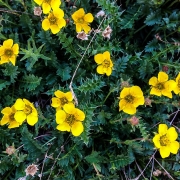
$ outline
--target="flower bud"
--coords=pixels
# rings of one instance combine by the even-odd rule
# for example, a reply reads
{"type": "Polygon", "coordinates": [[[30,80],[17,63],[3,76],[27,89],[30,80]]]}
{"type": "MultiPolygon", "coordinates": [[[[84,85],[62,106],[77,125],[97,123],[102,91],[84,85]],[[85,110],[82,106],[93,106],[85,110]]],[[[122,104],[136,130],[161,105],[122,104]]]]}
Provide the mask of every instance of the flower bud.
{"type": "Polygon", "coordinates": [[[131,125],[135,126],[139,124],[139,118],[135,117],[137,116],[132,116],[129,120],[129,121],[131,124],[131,125]]]}
{"type": "Polygon", "coordinates": [[[14,146],[10,146],[6,148],[6,152],[9,156],[10,155],[14,154],[16,150],[14,146]]]}

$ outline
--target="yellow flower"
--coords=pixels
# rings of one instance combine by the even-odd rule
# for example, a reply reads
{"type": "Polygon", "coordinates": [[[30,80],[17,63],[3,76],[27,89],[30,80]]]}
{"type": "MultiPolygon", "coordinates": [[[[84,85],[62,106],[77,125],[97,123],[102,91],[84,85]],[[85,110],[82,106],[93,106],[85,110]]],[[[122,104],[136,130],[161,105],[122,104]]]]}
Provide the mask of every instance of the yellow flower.
{"type": "Polygon", "coordinates": [[[70,91],[66,93],[63,92],[59,90],[55,91],[54,93],[56,97],[54,97],[51,99],[52,101],[51,105],[52,107],[60,109],[63,108],[64,105],[67,104],[72,103],[73,97],[72,93],[70,91]]]}
{"type": "Polygon", "coordinates": [[[144,103],[144,98],[143,93],[140,87],[138,86],[134,86],[130,87],[124,87],[120,94],[119,111],[121,111],[121,110],[128,114],[132,114],[131,115],[136,113],[136,109],[139,105],[143,105],[144,103]]]}
{"type": "Polygon", "coordinates": [[[49,13],[52,7],[53,10],[59,8],[60,4],[61,6],[61,1],[59,0],[35,0],[33,1],[37,3],[37,4],[42,6],[43,12],[45,14],[49,13]]]}
{"type": "Polygon", "coordinates": [[[4,108],[1,112],[4,116],[2,118],[0,122],[1,125],[9,124],[8,128],[14,128],[19,127],[19,125],[23,124],[21,123],[16,121],[14,116],[16,112],[16,108],[15,110],[14,106],[10,107],[8,107],[4,108]]]}
{"type": "Polygon", "coordinates": [[[169,130],[166,124],[159,124],[158,132],[159,133],[154,136],[153,141],[156,148],[159,149],[160,154],[162,158],[165,158],[169,156],[171,154],[169,153],[177,154],[179,147],[179,142],[175,141],[178,137],[178,133],[176,131],[174,127],[170,127],[169,130]]]}
{"type": "Polygon", "coordinates": [[[42,28],[46,31],[50,29],[53,34],[57,34],[61,29],[63,27],[66,25],[66,22],[64,18],[63,19],[64,15],[64,11],[63,10],[58,8],[58,9],[53,10],[53,12],[49,13],[48,17],[45,18],[42,22],[42,28]]]}
{"type": "Polygon", "coordinates": [[[175,81],[171,80],[168,81],[168,75],[164,72],[159,72],[158,74],[158,78],[154,77],[152,77],[149,81],[149,85],[152,85],[152,90],[151,88],[150,94],[151,94],[159,96],[163,95],[168,97],[171,98],[172,98],[172,94],[171,91],[174,90],[174,89],[176,85],[175,81]]]}
{"type": "Polygon", "coordinates": [[[176,85],[173,91],[174,91],[175,94],[179,94],[180,96],[180,72],[176,78],[176,85]]]}
{"type": "Polygon", "coordinates": [[[75,108],[74,104],[70,103],[72,104],[65,104],[63,108],[65,110],[58,110],[56,113],[56,120],[57,124],[60,124],[57,127],[58,130],[62,131],[66,131],[70,132],[71,131],[74,136],[78,136],[83,132],[84,128],[82,122],[85,118],[85,116],[84,112],[77,108],[75,108]]]}
{"type": "Polygon", "coordinates": [[[17,122],[21,123],[26,119],[27,119],[27,123],[32,126],[37,123],[38,119],[38,115],[37,111],[32,103],[30,102],[26,99],[17,99],[14,105],[14,106],[17,111],[14,116],[17,122]]]}
{"type": "Polygon", "coordinates": [[[106,51],[102,54],[98,54],[94,56],[94,59],[95,61],[98,65],[97,69],[97,73],[102,74],[107,74],[105,75],[110,76],[112,72],[113,64],[110,58],[110,53],[107,51],[106,51]]]}
{"type": "Polygon", "coordinates": [[[78,9],[80,10],[75,11],[72,15],[72,19],[74,20],[74,24],[76,25],[76,32],[78,33],[82,31],[83,29],[87,35],[88,33],[91,29],[89,25],[89,23],[91,23],[92,22],[94,18],[92,14],[90,13],[85,14],[85,12],[83,8],[78,9]]]}
{"type": "Polygon", "coordinates": [[[13,40],[11,39],[6,40],[4,41],[2,46],[0,48],[0,64],[11,62],[15,67],[16,58],[19,52],[19,46],[18,44],[14,44],[13,46],[13,40]]]}

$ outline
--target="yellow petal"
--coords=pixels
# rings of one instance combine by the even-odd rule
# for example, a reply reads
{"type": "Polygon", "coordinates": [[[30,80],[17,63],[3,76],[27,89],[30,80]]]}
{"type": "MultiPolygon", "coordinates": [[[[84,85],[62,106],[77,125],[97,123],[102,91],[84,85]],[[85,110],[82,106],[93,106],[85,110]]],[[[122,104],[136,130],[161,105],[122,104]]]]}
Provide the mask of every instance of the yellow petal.
{"type": "Polygon", "coordinates": [[[178,133],[177,133],[175,128],[174,127],[170,127],[167,131],[167,136],[170,141],[175,141],[178,137],[178,133]]]}
{"type": "Polygon", "coordinates": [[[88,25],[84,23],[84,24],[81,25],[83,30],[84,30],[87,35],[88,33],[91,29],[89,25],[88,27],[88,25]]]}
{"type": "Polygon", "coordinates": [[[53,11],[57,9],[58,9],[61,4],[61,1],[59,0],[51,0],[51,6],[53,10],[53,11]]]}
{"type": "Polygon", "coordinates": [[[50,27],[50,23],[48,19],[47,18],[42,21],[42,26],[43,30],[47,31],[50,27]]]}
{"type": "Polygon", "coordinates": [[[9,60],[15,67],[16,60],[16,56],[14,55],[12,55],[9,59],[9,60]]]}
{"type": "Polygon", "coordinates": [[[180,93],[180,89],[177,84],[176,86],[173,91],[174,91],[175,94],[179,94],[180,93]]]}
{"type": "Polygon", "coordinates": [[[167,91],[171,91],[174,90],[175,86],[176,88],[176,82],[174,80],[170,80],[168,81],[164,84],[165,88],[167,91]]]}
{"type": "Polygon", "coordinates": [[[44,14],[48,14],[50,12],[51,8],[51,7],[48,3],[44,2],[43,2],[42,6],[43,12],[44,14]]]}
{"type": "Polygon", "coordinates": [[[75,107],[73,103],[68,103],[70,104],[65,104],[63,107],[64,111],[69,114],[74,114],[76,111],[75,107]]]}
{"type": "Polygon", "coordinates": [[[166,96],[170,98],[172,98],[172,94],[169,90],[168,92],[166,89],[161,91],[162,95],[166,96]]]}
{"type": "Polygon", "coordinates": [[[3,46],[6,48],[11,48],[13,44],[13,40],[11,39],[7,39],[9,40],[5,40],[3,43],[3,46]]]}
{"type": "Polygon", "coordinates": [[[16,121],[11,121],[11,122],[8,127],[9,129],[19,127],[19,123],[16,121]]]}
{"type": "Polygon", "coordinates": [[[156,86],[157,82],[158,84],[158,79],[156,77],[152,77],[151,79],[150,77],[149,84],[149,85],[156,86]]]}
{"type": "Polygon", "coordinates": [[[9,61],[9,57],[4,55],[2,56],[1,57],[1,64],[6,63],[10,62],[9,61]]]}
{"type": "Polygon", "coordinates": [[[57,34],[60,30],[61,29],[57,26],[59,25],[50,25],[51,32],[54,34],[57,34]]]}
{"type": "Polygon", "coordinates": [[[99,65],[96,69],[97,73],[100,74],[104,74],[105,72],[104,71],[104,67],[101,65],[99,65]]]}
{"type": "Polygon", "coordinates": [[[84,20],[89,23],[91,23],[94,19],[93,15],[90,13],[89,13],[84,16],[84,20]]]}
{"type": "Polygon", "coordinates": [[[33,116],[35,115],[31,113],[31,115],[30,113],[27,117],[27,123],[32,126],[33,126],[37,123],[38,119],[38,116],[33,116]]]}
{"type": "Polygon", "coordinates": [[[74,136],[78,136],[83,132],[84,128],[81,122],[76,122],[72,125],[71,130],[71,131],[74,136]]]}
{"type": "Polygon", "coordinates": [[[106,50],[103,54],[103,59],[110,60],[111,60],[110,57],[110,53],[107,51],[106,50]]]}
{"type": "Polygon", "coordinates": [[[168,146],[161,146],[161,148],[159,149],[161,157],[164,158],[168,157],[170,154],[170,150],[168,146]]]}
{"type": "Polygon", "coordinates": [[[132,115],[136,113],[136,108],[131,104],[127,103],[125,107],[123,109],[124,112],[128,114],[132,115]]]}
{"type": "Polygon", "coordinates": [[[158,131],[158,132],[160,135],[161,136],[165,135],[167,132],[168,128],[166,124],[159,124],[158,131]]]}
{"type": "Polygon", "coordinates": [[[66,131],[70,132],[70,127],[68,123],[64,122],[61,124],[60,124],[55,128],[61,131],[66,131]]]}
{"type": "Polygon", "coordinates": [[[154,142],[155,147],[159,149],[161,147],[160,142],[160,135],[158,134],[156,134],[153,139],[153,144],[154,142]]]}
{"type": "Polygon", "coordinates": [[[58,18],[58,19],[62,19],[64,16],[64,11],[58,7],[59,8],[55,7],[57,8],[54,7],[53,12],[54,16],[58,18]]]}
{"type": "Polygon", "coordinates": [[[75,115],[74,113],[76,120],[83,121],[85,119],[85,115],[84,112],[77,108],[75,108],[76,110],[75,115]]]}
{"type": "Polygon", "coordinates": [[[41,5],[44,0],[35,0],[33,1],[39,5],[41,5]]]}
{"type": "Polygon", "coordinates": [[[60,107],[61,107],[61,103],[59,98],[54,97],[50,100],[52,101],[51,106],[55,108],[60,107]]]}
{"type": "Polygon", "coordinates": [[[8,123],[9,123],[10,119],[9,121],[9,116],[5,115],[4,115],[1,120],[1,124],[2,126],[8,123]]]}
{"type": "Polygon", "coordinates": [[[153,87],[152,88],[150,92],[150,94],[158,96],[161,96],[162,95],[160,90],[157,89],[153,87]]]}
{"type": "Polygon", "coordinates": [[[17,99],[14,105],[15,109],[18,110],[23,110],[25,108],[25,104],[23,100],[21,99],[17,99]]]}
{"type": "Polygon", "coordinates": [[[54,95],[59,98],[61,98],[65,96],[65,93],[59,90],[58,90],[54,92],[54,95]]]}
{"type": "Polygon", "coordinates": [[[119,111],[120,111],[124,109],[126,107],[127,103],[124,99],[121,99],[119,103],[119,111]]]}
{"type": "Polygon", "coordinates": [[[57,124],[61,124],[65,121],[66,117],[66,113],[62,110],[58,110],[56,113],[56,122],[57,124]]]}
{"type": "Polygon", "coordinates": [[[12,109],[9,107],[4,108],[1,112],[2,114],[6,115],[10,115],[12,113],[12,109]]]}
{"type": "Polygon", "coordinates": [[[176,78],[176,83],[178,83],[180,79],[180,73],[179,73],[176,78]]]}
{"type": "Polygon", "coordinates": [[[1,57],[4,53],[4,47],[2,45],[0,48],[0,55],[1,57]]]}
{"type": "Polygon", "coordinates": [[[98,54],[94,56],[94,59],[97,64],[102,64],[103,60],[104,62],[104,58],[103,54],[98,54]]]}
{"type": "Polygon", "coordinates": [[[72,92],[69,92],[65,93],[65,96],[68,101],[72,101],[73,100],[73,96],[72,92]]]}
{"type": "Polygon", "coordinates": [[[23,97],[23,101],[26,105],[33,106],[33,104],[28,100],[24,98],[23,97]]]}
{"type": "Polygon", "coordinates": [[[17,111],[14,116],[15,120],[20,123],[22,123],[26,118],[26,114],[22,111],[17,111]]]}
{"type": "Polygon", "coordinates": [[[145,101],[143,96],[139,98],[135,98],[133,102],[133,105],[136,107],[140,106],[138,105],[143,105],[145,101]]]}
{"type": "Polygon", "coordinates": [[[143,95],[143,93],[140,87],[138,86],[132,86],[130,89],[130,94],[135,97],[142,97],[143,95]]]}
{"type": "Polygon", "coordinates": [[[173,143],[172,141],[170,145],[169,146],[170,152],[174,154],[177,154],[180,146],[179,143],[180,142],[175,141],[173,143]]]}
{"type": "Polygon", "coordinates": [[[61,28],[66,26],[66,22],[65,19],[58,19],[57,24],[60,29],[61,29],[61,28]]]}
{"type": "Polygon", "coordinates": [[[78,21],[78,19],[84,17],[85,13],[83,8],[81,8],[72,14],[72,18],[74,21],[78,21]]]}
{"type": "Polygon", "coordinates": [[[76,23],[76,32],[81,32],[82,31],[82,27],[80,23],[76,23]]]}
{"type": "Polygon", "coordinates": [[[124,98],[128,95],[130,94],[130,88],[124,87],[122,91],[120,93],[120,98],[124,98]]]}
{"type": "Polygon", "coordinates": [[[105,72],[107,76],[110,76],[112,72],[112,68],[108,67],[108,69],[107,67],[105,72]]]}
{"type": "Polygon", "coordinates": [[[158,75],[158,81],[161,82],[166,82],[168,79],[168,75],[164,72],[159,72],[158,75]]]}
{"type": "Polygon", "coordinates": [[[14,44],[12,48],[14,54],[17,55],[19,52],[19,45],[18,44],[14,44]]]}

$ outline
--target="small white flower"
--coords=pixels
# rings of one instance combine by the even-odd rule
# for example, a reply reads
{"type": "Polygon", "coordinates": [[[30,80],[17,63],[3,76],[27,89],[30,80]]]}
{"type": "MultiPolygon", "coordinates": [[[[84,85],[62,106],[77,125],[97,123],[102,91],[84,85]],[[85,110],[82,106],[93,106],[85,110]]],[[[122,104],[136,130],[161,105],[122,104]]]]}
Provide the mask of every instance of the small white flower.
{"type": "Polygon", "coordinates": [[[105,14],[106,13],[102,10],[100,11],[96,14],[97,19],[99,17],[103,17],[105,14]]]}
{"type": "Polygon", "coordinates": [[[76,37],[79,39],[84,40],[88,40],[88,36],[90,35],[88,35],[83,31],[81,32],[79,32],[76,37]]]}

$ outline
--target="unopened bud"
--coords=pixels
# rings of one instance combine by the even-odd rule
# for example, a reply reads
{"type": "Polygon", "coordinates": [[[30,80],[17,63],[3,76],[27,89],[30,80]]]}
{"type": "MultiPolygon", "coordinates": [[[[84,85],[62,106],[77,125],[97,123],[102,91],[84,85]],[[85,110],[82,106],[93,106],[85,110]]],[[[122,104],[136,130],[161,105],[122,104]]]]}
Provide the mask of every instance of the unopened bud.
{"type": "Polygon", "coordinates": [[[147,97],[146,99],[145,97],[145,106],[151,106],[152,100],[147,97]]]}
{"type": "Polygon", "coordinates": [[[10,146],[6,148],[6,152],[9,156],[10,155],[14,154],[16,150],[14,146],[10,146]]]}
{"type": "Polygon", "coordinates": [[[42,12],[42,11],[41,7],[35,7],[34,10],[34,15],[39,16],[41,16],[42,12]]]}
{"type": "Polygon", "coordinates": [[[121,84],[121,88],[128,87],[129,87],[129,82],[127,81],[122,81],[121,84]]]}
{"type": "Polygon", "coordinates": [[[164,65],[162,68],[163,71],[166,72],[167,72],[169,68],[167,67],[169,66],[164,65]]]}
{"type": "Polygon", "coordinates": [[[131,125],[135,126],[139,124],[139,118],[135,117],[137,116],[132,116],[129,120],[129,121],[131,124],[131,125]]]}
{"type": "Polygon", "coordinates": [[[34,176],[38,170],[37,165],[31,164],[33,165],[29,165],[25,170],[26,174],[27,177],[29,175],[34,176]]]}

